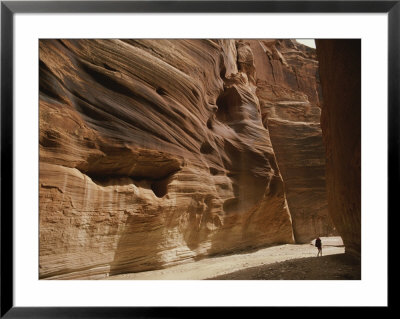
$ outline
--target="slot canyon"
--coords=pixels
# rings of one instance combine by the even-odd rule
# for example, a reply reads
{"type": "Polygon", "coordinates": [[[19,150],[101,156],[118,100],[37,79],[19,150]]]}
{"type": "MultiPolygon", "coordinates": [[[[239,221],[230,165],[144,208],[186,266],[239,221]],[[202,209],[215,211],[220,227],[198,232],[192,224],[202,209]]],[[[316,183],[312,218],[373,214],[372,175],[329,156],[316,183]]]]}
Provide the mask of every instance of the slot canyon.
{"type": "Polygon", "coordinates": [[[346,254],[361,257],[361,45],[359,40],[316,40],[316,50],[293,40],[228,39],[218,40],[117,40],[51,39],[39,41],[39,279],[101,279],[114,275],[161,269],[210,257],[283,244],[305,244],[319,236],[342,236],[346,254]]]}

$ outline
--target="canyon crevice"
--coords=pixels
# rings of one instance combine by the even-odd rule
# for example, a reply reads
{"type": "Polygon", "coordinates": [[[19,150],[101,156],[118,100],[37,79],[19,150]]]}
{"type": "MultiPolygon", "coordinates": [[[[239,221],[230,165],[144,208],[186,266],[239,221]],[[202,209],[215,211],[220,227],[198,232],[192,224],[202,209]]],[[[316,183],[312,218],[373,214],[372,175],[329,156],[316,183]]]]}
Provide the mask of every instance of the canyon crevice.
{"type": "Polygon", "coordinates": [[[286,243],[304,243],[315,237],[338,234],[329,216],[325,183],[325,156],[319,119],[322,102],[316,51],[291,40],[40,40],[39,161],[39,218],[40,236],[39,277],[45,279],[100,279],[109,275],[157,269],[214,255],[286,243]]]}

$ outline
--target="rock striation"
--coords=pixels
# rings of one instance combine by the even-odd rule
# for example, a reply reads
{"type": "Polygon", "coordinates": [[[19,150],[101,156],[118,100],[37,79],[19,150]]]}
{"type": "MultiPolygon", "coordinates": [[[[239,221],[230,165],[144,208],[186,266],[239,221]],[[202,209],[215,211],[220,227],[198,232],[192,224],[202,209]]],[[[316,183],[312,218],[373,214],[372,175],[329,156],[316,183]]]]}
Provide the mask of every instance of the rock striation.
{"type": "Polygon", "coordinates": [[[315,79],[315,62],[300,50],[291,53],[287,42],[220,40],[41,40],[39,68],[40,96],[39,115],[40,137],[39,208],[40,236],[39,277],[46,279],[103,278],[108,275],[157,269],[217,254],[270,245],[300,241],[321,230],[325,219],[323,161],[320,157],[320,132],[318,122],[320,97],[315,79]],[[283,62],[299,64],[291,69],[299,78],[308,73],[306,80],[298,80],[297,90],[293,86],[283,62]],[[268,50],[283,44],[286,49],[273,51],[270,65],[259,64],[262,59],[270,59],[268,50]],[[302,196],[312,193],[312,188],[316,191],[302,202],[302,196]],[[288,143],[289,149],[280,148],[280,143],[288,143]],[[273,79],[267,68],[273,64],[273,79]],[[316,224],[307,231],[311,219],[316,224]],[[306,202],[313,199],[312,210],[306,202]],[[300,176],[307,177],[305,182],[300,183],[300,176]],[[311,143],[303,151],[304,143],[311,143]]]}
{"type": "Polygon", "coordinates": [[[346,249],[346,253],[361,257],[361,40],[316,40],[317,51],[320,64],[320,70],[322,90],[324,97],[324,103],[321,116],[321,123],[326,149],[326,162],[328,201],[330,213],[337,228],[343,239],[346,249]]]}
{"type": "Polygon", "coordinates": [[[268,128],[273,147],[284,182],[287,199],[293,223],[293,229],[296,242],[301,243],[306,243],[318,236],[336,235],[337,233],[328,211],[325,178],[325,152],[320,125],[320,119],[322,99],[319,78],[316,51],[293,40],[268,40],[248,41],[254,54],[254,62],[256,69],[257,89],[264,125],[268,128]]]}
{"type": "Polygon", "coordinates": [[[218,253],[270,244],[294,242],[292,226],[281,177],[267,130],[263,125],[259,104],[254,85],[254,67],[247,64],[246,58],[251,52],[247,46],[242,47],[232,40],[193,40],[189,41],[159,40],[41,40],[40,45],[40,278],[100,278],[108,274],[149,270],[218,253]]]}

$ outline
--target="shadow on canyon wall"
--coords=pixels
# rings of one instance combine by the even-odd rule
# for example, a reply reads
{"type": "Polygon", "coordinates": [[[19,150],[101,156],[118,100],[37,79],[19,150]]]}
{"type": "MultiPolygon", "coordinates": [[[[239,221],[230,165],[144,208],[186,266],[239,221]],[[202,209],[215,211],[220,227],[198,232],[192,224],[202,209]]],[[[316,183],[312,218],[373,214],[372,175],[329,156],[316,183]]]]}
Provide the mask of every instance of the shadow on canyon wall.
{"type": "Polygon", "coordinates": [[[324,100],[321,115],[321,125],[326,151],[326,175],[329,213],[346,247],[346,252],[357,256],[361,256],[361,43],[361,39],[321,40],[316,39],[316,43],[322,92],[324,100]]]}

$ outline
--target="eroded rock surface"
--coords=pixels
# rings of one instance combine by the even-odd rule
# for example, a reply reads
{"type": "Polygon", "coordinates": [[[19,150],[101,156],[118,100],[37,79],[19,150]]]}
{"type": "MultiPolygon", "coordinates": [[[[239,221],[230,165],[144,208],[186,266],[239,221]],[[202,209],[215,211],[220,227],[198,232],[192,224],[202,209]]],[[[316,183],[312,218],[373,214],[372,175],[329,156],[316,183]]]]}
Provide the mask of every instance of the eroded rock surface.
{"type": "Polygon", "coordinates": [[[264,124],[268,128],[273,147],[284,182],[289,207],[293,222],[293,229],[296,242],[305,243],[317,236],[329,236],[337,234],[328,211],[325,178],[325,152],[320,125],[321,103],[322,98],[318,73],[318,63],[315,50],[292,40],[252,40],[249,44],[254,54],[254,62],[256,70],[257,88],[264,124]]]}
{"type": "Polygon", "coordinates": [[[294,242],[290,212],[288,208],[282,179],[268,131],[264,125],[258,95],[252,49],[249,45],[233,40],[139,40],[40,40],[40,278],[101,278],[107,275],[156,269],[214,254],[271,244],[294,242]]]}
{"type": "Polygon", "coordinates": [[[157,269],[213,255],[269,245],[307,242],[318,234],[322,236],[337,234],[328,215],[325,184],[325,156],[319,123],[321,98],[315,50],[289,40],[40,40],[40,278],[64,279],[79,278],[103,278],[109,275],[157,269]]]}

